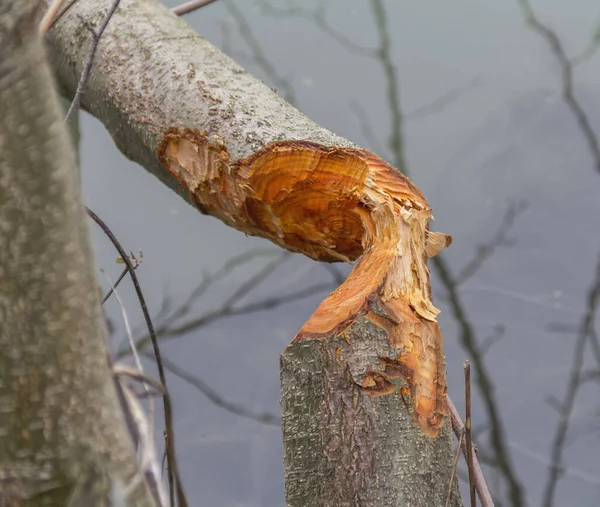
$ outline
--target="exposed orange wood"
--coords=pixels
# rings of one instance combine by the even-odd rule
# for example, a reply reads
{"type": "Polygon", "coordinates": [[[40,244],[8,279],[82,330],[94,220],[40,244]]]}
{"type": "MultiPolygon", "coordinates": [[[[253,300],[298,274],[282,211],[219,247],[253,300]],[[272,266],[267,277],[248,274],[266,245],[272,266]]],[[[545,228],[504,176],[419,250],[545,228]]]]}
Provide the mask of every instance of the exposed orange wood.
{"type": "Polygon", "coordinates": [[[438,309],[432,304],[427,257],[438,253],[452,242],[449,235],[429,232],[428,223],[433,217],[425,197],[411,181],[383,160],[366,150],[324,146],[306,141],[284,141],[270,144],[246,159],[233,161],[220,140],[195,131],[170,129],[159,150],[159,158],[169,171],[190,194],[191,200],[201,210],[248,234],[265,237],[282,247],[322,261],[357,261],[346,281],[326,298],[303,326],[294,340],[323,339],[340,332],[362,314],[385,330],[399,354],[396,358],[384,358],[381,372],[368,372],[363,381],[363,388],[373,394],[388,394],[396,389],[389,378],[400,378],[410,387],[414,418],[426,434],[434,436],[443,423],[446,412],[446,388],[441,332],[437,321],[438,309]]]}

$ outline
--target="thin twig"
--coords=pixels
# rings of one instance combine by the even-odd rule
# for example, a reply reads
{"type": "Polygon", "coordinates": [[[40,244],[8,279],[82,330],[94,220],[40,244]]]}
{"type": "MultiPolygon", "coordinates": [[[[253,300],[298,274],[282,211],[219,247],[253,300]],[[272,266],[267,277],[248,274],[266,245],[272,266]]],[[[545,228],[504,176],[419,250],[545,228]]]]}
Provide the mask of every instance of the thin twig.
{"type": "Polygon", "coordinates": [[[484,339],[479,347],[479,354],[485,355],[493,345],[503,337],[505,333],[505,327],[502,325],[496,325],[493,329],[491,334],[484,339]]]}
{"type": "MultiPolygon", "coordinates": [[[[107,274],[104,273],[117,300],[121,309],[123,319],[131,351],[137,368],[143,376],[144,372],[143,366],[136,347],[127,313],[123,302],[117,289],[115,284],[113,284],[107,274]]],[[[153,435],[154,427],[154,399],[149,396],[149,385],[144,382],[142,384],[146,395],[148,398],[148,415],[147,415],[149,427],[149,433],[153,435]]]]}
{"type": "Polygon", "coordinates": [[[509,244],[507,237],[509,232],[513,226],[517,217],[526,209],[527,205],[524,201],[523,202],[511,203],[505,213],[503,219],[496,232],[490,241],[477,247],[476,255],[468,262],[454,279],[455,284],[462,284],[470,278],[479,270],[486,260],[492,256],[498,247],[509,244]]]}
{"type": "Polygon", "coordinates": [[[551,462],[549,466],[548,477],[545,488],[542,505],[546,507],[553,507],[555,492],[558,482],[563,475],[562,455],[564,448],[571,415],[575,404],[577,391],[581,385],[582,370],[585,359],[585,345],[589,338],[594,332],[595,319],[600,299],[600,255],[596,267],[596,272],[593,284],[588,294],[586,309],[581,321],[578,336],[574,346],[571,372],[563,401],[558,403],[560,417],[551,448],[551,462]]]}
{"type": "Polygon", "coordinates": [[[163,308],[159,311],[158,316],[162,316],[156,331],[160,335],[164,329],[168,328],[176,321],[184,317],[192,310],[192,306],[207,293],[209,289],[217,283],[223,280],[239,267],[243,266],[258,257],[277,255],[277,250],[273,248],[268,249],[255,249],[246,251],[227,260],[219,270],[211,274],[202,274],[202,280],[198,285],[174,311],[169,313],[170,303],[167,299],[163,303],[163,308]]]}
{"type": "MultiPolygon", "coordinates": [[[[561,323],[551,323],[546,326],[546,331],[549,333],[573,334],[575,335],[579,333],[580,325],[561,323]]],[[[600,343],[596,331],[593,327],[590,331],[589,338],[591,348],[599,369],[600,371],[600,343]]]]}
{"type": "Polygon", "coordinates": [[[580,53],[570,58],[571,63],[574,67],[584,63],[591,59],[597,52],[597,51],[600,46],[600,23],[597,24],[591,39],[587,47],[580,53]]]}
{"type": "Polygon", "coordinates": [[[293,104],[295,103],[295,94],[294,89],[289,80],[277,72],[277,69],[269,59],[254,34],[244,14],[233,1],[226,1],[225,5],[230,14],[233,18],[238,26],[239,33],[244,39],[246,43],[251,50],[256,63],[271,79],[275,87],[282,92],[282,95],[285,100],[293,104]]]}
{"type": "Polygon", "coordinates": [[[152,429],[137,396],[133,391],[130,386],[123,382],[119,382],[120,391],[123,397],[127,412],[131,422],[135,427],[137,434],[137,447],[138,465],[139,469],[126,489],[130,494],[145,477],[150,480],[148,486],[154,493],[160,506],[167,506],[166,497],[160,476],[160,471],[158,459],[156,453],[152,429]]]}
{"type": "Polygon", "coordinates": [[[52,2],[46,11],[40,23],[39,28],[39,33],[43,36],[48,30],[53,23],[57,13],[63,4],[64,0],[53,0],[52,2]]]}
{"type": "MultiPolygon", "coordinates": [[[[490,492],[483,474],[476,454],[472,452],[474,479],[476,491],[482,507],[494,507],[494,503],[491,496],[490,492]]],[[[453,430],[458,439],[465,431],[465,427],[457,410],[450,397],[447,395],[447,402],[451,417],[451,422],[453,430]]],[[[468,459],[468,454],[466,442],[463,440],[461,448],[466,460],[468,459]]]]}
{"type": "Polygon", "coordinates": [[[599,369],[600,369],[600,343],[595,328],[591,328],[589,336],[589,341],[599,369]]]}
{"type": "Polygon", "coordinates": [[[390,110],[391,122],[391,132],[388,141],[389,147],[393,157],[392,163],[403,173],[407,175],[408,167],[404,151],[404,143],[403,130],[404,118],[400,104],[400,83],[398,77],[398,70],[393,60],[391,52],[391,38],[388,23],[389,18],[386,12],[383,0],[371,0],[371,5],[378,30],[379,42],[377,53],[377,58],[379,61],[386,79],[387,91],[387,98],[390,110]]]}
{"type": "Polygon", "coordinates": [[[562,75],[562,93],[564,101],[572,112],[588,144],[597,170],[600,171],[600,147],[597,136],[586,113],[579,103],[575,96],[573,80],[573,64],[569,59],[565,52],[561,41],[555,32],[539,21],[534,12],[529,0],[517,0],[520,6],[527,23],[546,40],[555,56],[560,66],[562,75]]]}
{"type": "Polygon", "coordinates": [[[168,478],[171,506],[174,507],[174,482],[176,485],[179,507],[187,507],[188,504],[180,481],[175,454],[175,449],[173,423],[172,408],[159,346],[154,330],[154,328],[140,284],[130,259],[111,229],[90,209],[86,207],[87,213],[101,228],[105,234],[110,240],[127,266],[135,290],[144,316],[153,348],[160,380],[164,390],[163,401],[166,432],[166,449],[168,468],[168,478]]]}
{"type": "Polygon", "coordinates": [[[123,364],[117,363],[112,366],[114,375],[127,377],[138,381],[144,383],[146,383],[152,387],[162,396],[164,389],[160,382],[144,374],[137,369],[131,366],[123,364]]]}
{"type": "MultiPolygon", "coordinates": [[[[161,327],[160,331],[161,339],[169,338],[173,338],[207,325],[217,320],[228,317],[237,316],[268,310],[309,297],[317,293],[333,289],[331,288],[335,285],[329,282],[319,283],[293,293],[269,297],[262,300],[237,307],[223,307],[192,320],[183,323],[175,327],[163,328],[161,327]]],[[[145,336],[137,340],[137,345],[141,350],[148,341],[151,336],[145,336]]],[[[117,356],[121,358],[124,354],[120,351],[117,356]]]]}
{"type": "Polygon", "coordinates": [[[462,442],[464,434],[461,434],[458,441],[456,452],[453,462],[452,472],[451,473],[445,507],[448,507],[450,504],[451,496],[453,488],[454,479],[456,474],[458,461],[460,455],[462,442]]]}
{"type": "Polygon", "coordinates": [[[424,104],[409,112],[405,115],[405,119],[408,121],[418,120],[434,114],[440,113],[444,109],[462,97],[465,92],[480,84],[480,80],[479,77],[474,77],[471,81],[448,90],[440,96],[428,103],[424,104]]]}
{"type": "MultiPolygon", "coordinates": [[[[118,286],[122,280],[128,272],[128,268],[125,268],[117,279],[113,287],[112,285],[105,295],[102,300],[102,304],[106,303],[106,302],[110,297],[118,286]]],[[[134,266],[135,269],[138,266],[134,266]]]]}
{"type": "Polygon", "coordinates": [[[48,29],[49,31],[70,9],[80,0],[72,0],[58,15],[54,17],[49,26],[48,29]]]}
{"type": "Polygon", "coordinates": [[[358,102],[352,100],[350,107],[356,115],[360,125],[363,136],[370,145],[373,151],[374,151],[383,157],[385,153],[383,146],[380,143],[375,133],[371,122],[367,113],[358,102]]]}
{"type": "MultiPolygon", "coordinates": [[[[151,394],[150,386],[156,386],[156,382],[145,381],[142,363],[136,349],[126,309],[118,291],[106,273],[103,272],[111,287],[119,304],[139,376],[142,381],[145,396],[148,400],[148,414],[145,415],[141,406],[136,399],[131,389],[125,383],[120,383],[121,392],[129,413],[130,421],[134,424],[137,431],[137,447],[138,463],[141,470],[152,477],[152,487],[160,500],[160,505],[166,505],[166,499],[160,478],[153,437],[154,425],[154,398],[151,394]]],[[[112,368],[118,380],[125,372],[131,373],[127,368],[112,368]]],[[[127,488],[135,488],[139,482],[143,478],[140,472],[127,488]]],[[[160,392],[164,393],[162,386],[159,383],[160,392]]]]}
{"type": "Polygon", "coordinates": [[[464,361],[465,391],[465,406],[466,410],[465,421],[465,430],[467,450],[467,463],[469,476],[470,494],[470,499],[471,507],[476,507],[475,486],[473,458],[473,451],[471,429],[471,387],[470,364],[469,360],[464,361]]]}
{"type": "Polygon", "coordinates": [[[191,0],[191,1],[181,4],[171,9],[172,13],[178,16],[181,16],[190,13],[214,2],[216,0],[191,0]]]}
{"type": "Polygon", "coordinates": [[[100,40],[104,32],[114,13],[119,6],[120,0],[114,0],[98,31],[93,31],[92,41],[84,67],[77,86],[76,92],[65,118],[65,123],[69,123],[74,113],[79,107],[82,95],[89,79],[97,50],[100,40]]]}
{"type": "Polygon", "coordinates": [[[291,257],[292,253],[285,251],[274,260],[268,263],[248,280],[240,285],[232,295],[223,303],[222,308],[226,310],[230,308],[256,288],[268,277],[272,274],[274,270],[291,257]]]}
{"type": "Polygon", "coordinates": [[[130,345],[130,349],[134,358],[134,361],[137,368],[142,374],[144,373],[143,366],[135,345],[128,316],[123,302],[115,286],[105,272],[101,270],[109,283],[118,302],[120,307],[128,339],[130,345]]]}
{"type": "Polygon", "coordinates": [[[170,372],[193,386],[206,396],[213,404],[239,416],[254,420],[263,424],[280,427],[280,419],[277,415],[267,412],[257,412],[231,401],[226,399],[218,393],[207,383],[200,378],[183,368],[167,358],[163,357],[163,364],[170,372]]]}
{"type": "MultiPolygon", "coordinates": [[[[570,477],[586,483],[595,487],[600,487],[600,478],[596,472],[595,474],[593,468],[588,472],[572,467],[566,467],[566,466],[561,469],[564,477],[570,477]]],[[[527,447],[527,445],[522,442],[510,442],[509,444],[514,451],[539,463],[550,468],[552,465],[550,461],[545,455],[545,453],[537,452],[527,447]]],[[[594,380],[600,380],[600,372],[594,372],[596,377],[594,380]]],[[[583,383],[586,379],[586,375],[582,374],[581,380],[583,383]]],[[[485,463],[482,455],[480,457],[481,462],[485,463]]],[[[586,380],[592,380],[592,378],[590,378],[586,380]]]]}
{"type": "Polygon", "coordinates": [[[374,48],[367,47],[356,43],[354,38],[346,36],[344,33],[339,31],[328,22],[325,8],[326,2],[322,0],[314,10],[305,9],[294,6],[285,8],[277,7],[265,0],[257,0],[256,2],[260,7],[264,13],[273,17],[301,17],[312,20],[317,27],[347,50],[352,53],[363,56],[375,56],[378,51],[374,48]]]}
{"type": "Polygon", "coordinates": [[[459,290],[449,266],[442,254],[430,259],[437,272],[442,283],[447,291],[448,302],[452,313],[460,329],[459,339],[463,348],[468,352],[474,365],[477,385],[490,422],[490,433],[491,441],[499,469],[508,483],[510,499],[514,507],[521,507],[525,505],[523,487],[515,472],[508,447],[500,413],[495,399],[493,383],[485,364],[483,355],[479,349],[474,328],[469,319],[463,304],[459,296],[459,290]]]}
{"type": "MultiPolygon", "coordinates": [[[[242,264],[249,259],[243,259],[244,255],[250,256],[263,255],[268,252],[257,250],[234,258],[227,262],[215,275],[205,276],[202,282],[175,311],[165,317],[156,329],[156,333],[163,339],[173,338],[205,326],[215,321],[228,317],[239,316],[271,309],[309,297],[313,295],[339,286],[343,280],[342,274],[327,265],[322,265],[332,277],[332,281],[318,283],[292,293],[268,297],[261,300],[238,306],[234,306],[242,297],[248,295],[250,291],[255,289],[263,280],[288,258],[288,254],[280,255],[257,273],[247,282],[240,287],[217,309],[211,311],[187,321],[180,322],[192,310],[192,304],[207,291],[211,284],[225,277],[230,269],[242,264]]],[[[136,342],[137,347],[142,350],[151,338],[148,334],[139,338],[136,342]]],[[[127,354],[125,349],[120,348],[116,357],[122,357],[127,354]]]]}

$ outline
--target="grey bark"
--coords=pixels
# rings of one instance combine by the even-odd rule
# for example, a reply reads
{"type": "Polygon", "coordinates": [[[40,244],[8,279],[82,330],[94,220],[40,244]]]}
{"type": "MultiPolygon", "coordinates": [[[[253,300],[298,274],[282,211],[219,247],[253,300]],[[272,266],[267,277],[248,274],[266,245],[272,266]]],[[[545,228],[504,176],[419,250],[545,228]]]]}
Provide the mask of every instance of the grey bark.
{"type": "MultiPolygon", "coordinates": [[[[38,32],[39,1],[14,0],[0,3],[0,504],[21,506],[106,505],[122,494],[137,472],[135,457],[123,419],[107,358],[100,326],[100,306],[74,154],[68,133],[62,121],[63,114],[38,32]]],[[[155,505],[144,487],[137,487],[128,499],[128,505],[145,506],[155,505]]]]}
{"type": "MultiPolygon", "coordinates": [[[[103,123],[119,148],[127,157],[139,163],[187,200],[188,195],[157,160],[156,152],[168,127],[177,126],[204,131],[223,139],[232,160],[243,159],[274,140],[307,140],[330,146],[354,146],[351,142],[316,124],[196,33],[181,19],[176,17],[161,4],[152,0],[123,0],[101,40],[89,83],[83,98],[83,106],[103,123]]],[[[60,84],[67,95],[73,96],[91,41],[91,34],[81,24],[80,17],[95,27],[99,24],[111,4],[111,0],[90,0],[76,3],[49,33],[49,50],[60,84]]]]}
{"type": "MultiPolygon", "coordinates": [[[[380,357],[392,357],[396,355],[385,332],[360,317],[343,335],[333,336],[325,340],[309,340],[291,343],[281,356],[282,410],[282,425],[286,466],[285,473],[286,497],[288,506],[331,506],[342,507],[395,506],[428,507],[445,505],[450,482],[453,456],[449,423],[445,424],[436,438],[426,437],[413,421],[398,388],[393,394],[370,397],[360,385],[366,372],[379,369],[380,357]]],[[[462,503],[455,479],[450,506],[459,507],[462,503]]]]}
{"type": "MultiPolygon", "coordinates": [[[[377,358],[377,353],[386,348],[382,356],[395,356],[384,333],[362,319],[345,334],[351,339],[335,336],[323,341],[312,340],[291,344],[281,356],[282,416],[287,504],[292,507],[327,506],[443,506],[447,495],[453,456],[448,421],[436,439],[428,439],[414,423],[398,391],[391,395],[370,398],[360,387],[360,377],[377,358]]],[[[270,142],[284,140],[307,140],[329,146],[353,147],[352,143],[317,125],[197,34],[160,4],[152,0],[124,0],[103,36],[82,104],[87,110],[102,121],[121,151],[156,176],[188,201],[190,197],[157,160],[156,153],[167,129],[176,126],[204,131],[221,138],[234,161],[249,156],[270,142]]],[[[76,4],[51,32],[49,48],[58,78],[65,93],[73,95],[90,41],[90,33],[81,25],[80,16],[96,26],[109,8],[110,0],[89,0],[76,4]]],[[[451,505],[457,507],[462,503],[455,487],[451,505]]]]}

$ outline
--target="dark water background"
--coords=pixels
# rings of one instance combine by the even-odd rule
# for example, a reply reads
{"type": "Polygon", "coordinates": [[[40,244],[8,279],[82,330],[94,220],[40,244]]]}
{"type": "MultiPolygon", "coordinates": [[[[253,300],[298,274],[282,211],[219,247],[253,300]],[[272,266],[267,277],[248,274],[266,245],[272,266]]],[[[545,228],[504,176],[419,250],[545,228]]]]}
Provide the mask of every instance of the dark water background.
{"type": "MultiPolygon", "coordinates": [[[[474,426],[487,477],[498,505],[600,506],[600,349],[595,329],[600,273],[600,163],[596,133],[600,133],[600,55],[595,55],[594,35],[599,26],[600,8],[594,0],[538,0],[530,4],[536,18],[527,23],[528,5],[517,0],[489,1],[328,0],[323,19],[314,1],[220,0],[186,17],[190,25],[322,125],[370,149],[407,171],[427,197],[436,217],[434,228],[452,234],[455,242],[432,267],[435,303],[441,308],[450,393],[458,407],[463,407],[463,361],[470,358],[474,371],[474,426]]],[[[158,327],[167,313],[177,311],[200,283],[223,269],[227,261],[240,256],[244,264],[216,281],[178,317],[171,320],[163,334],[163,351],[174,367],[186,370],[190,382],[171,372],[169,379],[175,406],[177,445],[185,488],[194,505],[245,507],[284,505],[279,410],[278,355],[334,284],[331,271],[299,255],[285,256],[266,241],[248,238],[195,211],[138,166],[125,160],[97,120],[82,116],[82,170],[87,203],[108,222],[128,250],[143,250],[144,258],[138,273],[158,327]]],[[[114,280],[121,270],[109,242],[95,229],[96,262],[114,280]]],[[[137,337],[144,336],[143,320],[130,286],[120,288],[137,337]]],[[[115,347],[121,347],[126,332],[114,297],[105,307],[115,327],[115,347]]]]}

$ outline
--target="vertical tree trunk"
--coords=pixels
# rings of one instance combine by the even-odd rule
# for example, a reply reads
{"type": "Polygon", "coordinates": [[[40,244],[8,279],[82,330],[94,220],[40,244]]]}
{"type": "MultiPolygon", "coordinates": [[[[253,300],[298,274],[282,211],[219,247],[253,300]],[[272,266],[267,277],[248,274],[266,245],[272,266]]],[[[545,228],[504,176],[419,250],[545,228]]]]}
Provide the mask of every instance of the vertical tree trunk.
{"type": "MultiPolygon", "coordinates": [[[[345,331],[322,340],[294,341],[281,355],[282,425],[284,444],[286,503],[290,507],[320,506],[353,507],[381,506],[443,507],[446,501],[452,468],[452,448],[449,422],[444,424],[436,437],[427,437],[416,424],[409,412],[410,395],[400,389],[381,396],[372,396],[362,386],[366,371],[380,369],[380,358],[394,354],[385,332],[361,317],[345,331]]],[[[458,507],[462,504],[455,479],[450,506],[458,507]]]]}
{"type": "MultiPolygon", "coordinates": [[[[41,4],[32,0],[2,1],[0,10],[0,504],[38,506],[82,505],[98,506],[118,500],[137,473],[135,457],[120,409],[100,329],[100,308],[80,191],[75,158],[37,28],[41,4]]],[[[154,505],[142,482],[128,498],[128,505],[147,506],[154,505]]]]}

